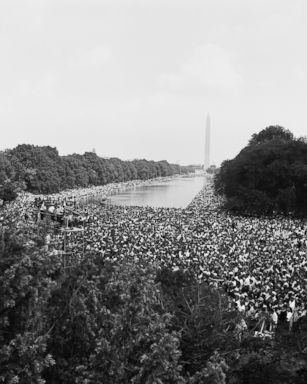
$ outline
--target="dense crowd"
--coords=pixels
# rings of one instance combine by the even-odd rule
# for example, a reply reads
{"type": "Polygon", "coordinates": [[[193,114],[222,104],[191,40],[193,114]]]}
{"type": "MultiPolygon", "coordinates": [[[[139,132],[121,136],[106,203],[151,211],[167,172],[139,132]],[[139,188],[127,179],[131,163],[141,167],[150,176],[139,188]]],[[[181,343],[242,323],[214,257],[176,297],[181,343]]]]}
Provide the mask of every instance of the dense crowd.
{"type": "MultiPolygon", "coordinates": [[[[220,210],[221,200],[214,195],[210,183],[200,192],[186,209],[142,207],[130,207],[111,205],[103,206],[95,202],[89,202],[83,209],[83,232],[68,232],[66,241],[71,252],[96,252],[102,255],[104,259],[113,262],[119,262],[124,259],[144,260],[177,270],[181,269],[193,271],[199,280],[208,282],[212,286],[221,287],[229,294],[231,305],[235,306],[243,318],[239,327],[242,331],[246,326],[246,320],[251,320],[257,323],[257,330],[262,333],[267,330],[274,331],[279,321],[283,319],[289,323],[289,329],[301,317],[306,315],[307,261],[307,225],[306,220],[281,217],[266,218],[262,217],[237,217],[229,215],[220,210]]],[[[63,250],[63,232],[59,232],[48,239],[48,247],[50,251],[57,252],[63,250]]]]}
{"type": "Polygon", "coordinates": [[[161,177],[145,180],[133,180],[125,182],[115,183],[111,183],[101,186],[93,186],[89,188],[80,188],[64,190],[58,193],[50,194],[34,194],[26,192],[19,193],[18,197],[8,204],[4,204],[0,199],[0,224],[8,222],[14,223],[17,225],[24,221],[29,223],[34,222],[47,216],[58,216],[75,214],[77,213],[79,216],[80,210],[92,202],[98,203],[105,202],[108,197],[122,191],[129,190],[141,185],[149,185],[158,181],[173,179],[177,175],[166,177],[161,177]]]}

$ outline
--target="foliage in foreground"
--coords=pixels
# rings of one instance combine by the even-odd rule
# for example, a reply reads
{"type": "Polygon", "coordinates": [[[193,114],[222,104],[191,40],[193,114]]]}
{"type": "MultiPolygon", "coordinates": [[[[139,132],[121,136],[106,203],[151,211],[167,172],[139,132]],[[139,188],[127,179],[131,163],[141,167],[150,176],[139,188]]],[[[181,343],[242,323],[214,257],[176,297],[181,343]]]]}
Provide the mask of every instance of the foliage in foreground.
{"type": "Polygon", "coordinates": [[[257,340],[247,335],[239,343],[235,333],[237,314],[228,310],[228,301],[224,294],[196,281],[193,275],[186,272],[163,269],[153,266],[127,262],[122,265],[105,264],[101,256],[93,255],[64,273],[59,256],[49,254],[42,250],[40,238],[21,229],[17,232],[6,229],[2,236],[0,254],[0,383],[65,383],[95,384],[102,383],[118,384],[133,383],[137,384],[172,383],[192,384],[209,383],[215,384],[232,383],[304,383],[307,377],[306,357],[299,347],[298,341],[307,337],[307,327],[299,329],[301,333],[281,336],[274,343],[257,340]]]}
{"type": "Polygon", "coordinates": [[[46,352],[49,337],[48,304],[52,291],[56,285],[56,280],[60,266],[59,261],[37,248],[40,241],[36,236],[30,237],[26,236],[23,230],[12,232],[10,228],[1,228],[0,270],[0,382],[9,383],[41,383],[42,376],[44,369],[54,364],[52,356],[46,352]]]}
{"type": "Polygon", "coordinates": [[[226,196],[226,207],[234,212],[264,214],[280,213],[287,214],[292,213],[307,214],[307,143],[305,139],[295,139],[290,131],[278,126],[271,126],[253,135],[248,145],[232,160],[225,161],[222,165],[219,173],[215,178],[215,191],[226,196]]]}

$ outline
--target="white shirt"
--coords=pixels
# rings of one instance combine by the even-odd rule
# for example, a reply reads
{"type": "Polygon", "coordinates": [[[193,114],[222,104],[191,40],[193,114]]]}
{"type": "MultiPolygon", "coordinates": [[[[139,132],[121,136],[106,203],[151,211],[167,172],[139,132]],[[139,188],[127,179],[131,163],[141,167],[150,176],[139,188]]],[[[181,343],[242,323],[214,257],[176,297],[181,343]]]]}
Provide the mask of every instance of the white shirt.
{"type": "Polygon", "coordinates": [[[278,322],[278,316],[276,312],[274,311],[271,317],[272,317],[272,320],[274,324],[277,324],[278,322]]]}
{"type": "Polygon", "coordinates": [[[292,312],[288,311],[287,310],[286,319],[288,322],[291,320],[292,316],[292,312]]]}

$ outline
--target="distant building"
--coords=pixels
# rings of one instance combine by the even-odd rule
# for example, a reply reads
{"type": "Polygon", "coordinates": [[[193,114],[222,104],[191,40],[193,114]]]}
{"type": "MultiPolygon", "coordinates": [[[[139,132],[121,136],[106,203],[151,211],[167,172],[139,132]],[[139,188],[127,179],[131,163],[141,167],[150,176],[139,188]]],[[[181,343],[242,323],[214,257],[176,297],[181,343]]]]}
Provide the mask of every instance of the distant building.
{"type": "Polygon", "coordinates": [[[187,167],[193,171],[199,170],[203,170],[203,164],[191,164],[187,166],[187,167]]]}
{"type": "Polygon", "coordinates": [[[210,165],[206,170],[207,173],[210,174],[214,175],[218,173],[219,172],[219,168],[215,167],[217,166],[213,164],[214,165],[210,165]]]}

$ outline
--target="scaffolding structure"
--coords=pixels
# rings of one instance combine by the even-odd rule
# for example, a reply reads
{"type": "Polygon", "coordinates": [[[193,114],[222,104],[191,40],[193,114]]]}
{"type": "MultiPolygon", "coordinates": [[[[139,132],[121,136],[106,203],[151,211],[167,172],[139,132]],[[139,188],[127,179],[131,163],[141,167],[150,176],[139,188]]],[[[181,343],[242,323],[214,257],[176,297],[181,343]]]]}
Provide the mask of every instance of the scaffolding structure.
{"type": "Polygon", "coordinates": [[[84,231],[84,227],[80,228],[74,228],[64,227],[66,228],[61,228],[60,231],[64,233],[63,247],[62,258],[62,265],[64,269],[70,268],[78,262],[84,259],[85,251],[84,231]],[[76,257],[76,252],[70,251],[68,248],[69,243],[67,238],[68,234],[72,234],[73,233],[82,233],[82,245],[81,258],[79,253],[79,255],[78,261],[77,259],[76,261],[77,255],[76,257]]]}
{"type": "Polygon", "coordinates": [[[110,199],[106,196],[99,193],[95,194],[91,193],[92,194],[83,194],[68,200],[61,207],[60,213],[56,208],[53,213],[49,211],[50,207],[58,207],[58,202],[47,199],[42,201],[46,208],[43,210],[37,205],[38,210],[37,215],[37,223],[43,222],[47,222],[47,226],[59,230],[59,232],[63,234],[62,250],[56,249],[61,254],[64,271],[70,268],[85,258],[85,241],[84,214],[85,216],[84,208],[90,203],[98,203],[103,206],[106,206],[110,204],[110,199]],[[74,251],[70,245],[70,236],[74,234],[78,234],[82,235],[82,250],[74,251]]]}

